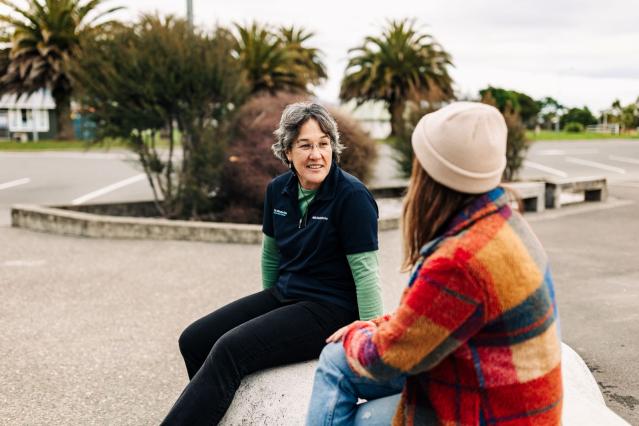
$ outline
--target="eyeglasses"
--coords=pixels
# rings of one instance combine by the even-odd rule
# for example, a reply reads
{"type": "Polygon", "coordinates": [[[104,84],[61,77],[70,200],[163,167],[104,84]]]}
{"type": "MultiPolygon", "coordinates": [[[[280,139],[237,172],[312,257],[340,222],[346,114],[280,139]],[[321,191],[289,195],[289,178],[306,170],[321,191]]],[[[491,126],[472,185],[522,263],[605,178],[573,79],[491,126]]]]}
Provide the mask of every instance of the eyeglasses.
{"type": "Polygon", "coordinates": [[[312,143],[303,142],[296,145],[295,144],[295,148],[303,152],[311,152],[315,148],[322,152],[326,152],[331,151],[332,148],[330,142],[323,141],[316,144],[312,143]]]}

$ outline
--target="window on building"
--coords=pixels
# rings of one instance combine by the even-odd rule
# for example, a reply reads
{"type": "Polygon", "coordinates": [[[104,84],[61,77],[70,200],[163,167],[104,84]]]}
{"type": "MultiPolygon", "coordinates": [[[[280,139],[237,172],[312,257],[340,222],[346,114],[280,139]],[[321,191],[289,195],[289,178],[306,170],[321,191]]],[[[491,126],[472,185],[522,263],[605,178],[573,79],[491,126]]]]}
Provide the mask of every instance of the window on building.
{"type": "Polygon", "coordinates": [[[8,120],[8,112],[7,110],[3,110],[1,111],[0,112],[0,129],[4,129],[8,128],[9,123],[8,120]]]}

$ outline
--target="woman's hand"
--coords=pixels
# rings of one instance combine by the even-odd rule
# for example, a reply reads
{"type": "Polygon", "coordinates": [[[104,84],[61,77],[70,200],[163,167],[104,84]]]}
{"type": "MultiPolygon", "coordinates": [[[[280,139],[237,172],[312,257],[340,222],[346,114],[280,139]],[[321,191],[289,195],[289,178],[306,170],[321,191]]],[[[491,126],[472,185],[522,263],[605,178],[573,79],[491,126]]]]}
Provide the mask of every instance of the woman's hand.
{"type": "Polygon", "coordinates": [[[354,322],[339,329],[331,335],[326,339],[326,343],[333,343],[340,342],[350,327],[357,323],[362,324],[369,324],[373,326],[375,326],[375,324],[371,321],[354,321],[354,322]]]}

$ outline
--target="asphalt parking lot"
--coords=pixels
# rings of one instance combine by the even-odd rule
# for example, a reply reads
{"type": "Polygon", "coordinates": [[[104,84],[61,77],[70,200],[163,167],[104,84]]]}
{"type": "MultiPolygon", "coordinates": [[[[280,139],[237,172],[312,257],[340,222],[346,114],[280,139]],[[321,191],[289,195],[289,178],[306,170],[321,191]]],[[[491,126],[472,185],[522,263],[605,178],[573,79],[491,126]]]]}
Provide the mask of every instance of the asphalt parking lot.
{"type": "MultiPolygon", "coordinates": [[[[98,424],[157,425],[187,381],[177,346],[178,333],[191,321],[217,307],[259,288],[259,246],[203,243],[82,239],[37,233],[3,226],[0,232],[0,297],[4,304],[0,314],[0,420],[7,425],[98,424]]],[[[528,217],[550,256],[554,271],[563,339],[582,355],[595,374],[610,407],[633,424],[639,424],[639,374],[637,363],[639,320],[639,270],[635,267],[639,251],[636,238],[639,233],[639,190],[625,186],[611,186],[612,201],[605,204],[593,203],[528,217]]],[[[397,271],[400,260],[400,236],[397,230],[380,233],[380,252],[386,309],[394,308],[407,278],[397,271]]]]}
{"type": "MultiPolygon", "coordinates": [[[[9,228],[7,215],[0,226],[0,320],[0,424],[15,425],[97,424],[148,425],[158,424],[187,381],[177,345],[178,334],[191,321],[232,300],[260,289],[259,246],[168,241],[102,240],[65,237],[9,228]]],[[[606,203],[583,204],[527,216],[551,258],[560,313],[562,337],[589,364],[611,408],[632,424],[639,424],[639,371],[637,362],[639,326],[639,271],[636,260],[639,256],[639,169],[630,161],[625,166],[600,163],[611,155],[628,160],[639,159],[639,152],[604,152],[598,147],[543,145],[543,152],[531,152],[528,161],[572,175],[591,171],[592,166],[568,161],[567,156],[620,169],[608,171],[611,199],[606,203]]],[[[0,210],[5,212],[16,197],[26,201],[68,202],[139,173],[129,161],[84,157],[79,178],[68,171],[72,163],[58,165],[53,176],[41,167],[10,162],[13,172],[33,172],[21,192],[0,191],[0,210]],[[105,160],[110,167],[102,171],[105,160]]],[[[407,277],[397,271],[400,263],[400,236],[397,230],[380,233],[380,255],[385,305],[390,311],[397,303],[407,277]]],[[[103,201],[137,199],[145,194],[146,188],[138,182],[96,198],[103,201]]],[[[3,183],[17,180],[8,175],[9,166],[0,169],[3,183]]],[[[7,165],[7,154],[0,156],[0,165],[7,165]]],[[[543,172],[538,168],[525,169],[525,173],[543,172]]]]}

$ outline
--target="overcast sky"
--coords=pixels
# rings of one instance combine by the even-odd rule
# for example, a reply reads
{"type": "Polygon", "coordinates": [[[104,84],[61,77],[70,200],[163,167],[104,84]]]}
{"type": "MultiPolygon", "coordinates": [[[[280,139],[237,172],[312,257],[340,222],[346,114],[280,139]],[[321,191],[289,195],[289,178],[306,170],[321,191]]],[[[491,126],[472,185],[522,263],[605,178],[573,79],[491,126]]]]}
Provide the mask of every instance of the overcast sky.
{"type": "MultiPolygon", "coordinates": [[[[481,0],[392,0],[383,2],[347,0],[298,1],[286,0],[193,0],[196,25],[210,30],[215,24],[248,23],[254,20],[275,25],[301,25],[317,34],[310,45],[323,51],[330,79],[316,91],[321,100],[336,102],[340,83],[348,57],[348,49],[361,44],[365,35],[378,35],[388,18],[415,18],[425,31],[434,36],[452,56],[455,67],[451,71],[458,94],[475,96],[479,89],[491,85],[524,92],[536,99],[550,95],[567,106],[588,106],[596,113],[609,106],[615,98],[625,104],[636,100],[639,94],[639,1],[635,0],[481,0]]],[[[118,14],[121,19],[134,19],[141,12],[186,15],[186,0],[138,0],[126,3],[110,0],[109,5],[124,4],[128,9],[118,14]]]]}

